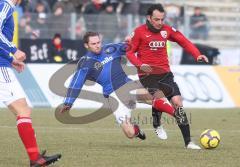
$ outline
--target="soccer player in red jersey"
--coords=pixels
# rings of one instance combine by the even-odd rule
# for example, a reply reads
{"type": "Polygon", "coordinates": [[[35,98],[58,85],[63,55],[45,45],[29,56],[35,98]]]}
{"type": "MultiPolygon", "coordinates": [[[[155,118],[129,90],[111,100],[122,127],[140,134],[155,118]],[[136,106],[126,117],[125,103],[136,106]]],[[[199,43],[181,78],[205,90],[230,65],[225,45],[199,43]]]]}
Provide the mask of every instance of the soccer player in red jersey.
{"type": "MultiPolygon", "coordinates": [[[[160,90],[164,93],[166,97],[170,100],[175,109],[173,116],[175,117],[183,136],[186,148],[193,149],[200,149],[200,147],[195,144],[191,141],[190,134],[190,128],[186,114],[184,111],[181,94],[177,84],[174,80],[174,76],[170,69],[167,52],[166,44],[168,40],[174,42],[176,42],[194,57],[196,61],[203,61],[208,62],[208,58],[200,53],[198,49],[181,33],[172,27],[164,24],[165,12],[163,6],[160,4],[154,4],[148,9],[147,14],[147,18],[146,23],[136,28],[132,34],[130,42],[131,46],[127,53],[127,56],[131,63],[135,65],[138,69],[139,78],[144,87],[147,88],[150,93],[154,95],[156,93],[160,90]]],[[[153,114],[154,126],[156,133],[159,130],[165,132],[160,125],[159,111],[153,105],[152,110],[153,114]]],[[[167,138],[166,133],[162,138],[167,138]]]]}

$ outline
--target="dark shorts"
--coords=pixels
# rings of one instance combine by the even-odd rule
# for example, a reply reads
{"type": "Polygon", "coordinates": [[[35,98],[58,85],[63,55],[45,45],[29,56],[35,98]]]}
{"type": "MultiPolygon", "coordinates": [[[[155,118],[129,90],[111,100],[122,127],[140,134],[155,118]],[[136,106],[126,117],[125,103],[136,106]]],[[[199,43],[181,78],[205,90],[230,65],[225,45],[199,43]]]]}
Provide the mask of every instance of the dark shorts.
{"type": "Polygon", "coordinates": [[[152,94],[154,94],[156,90],[160,90],[163,91],[163,92],[168,99],[169,100],[174,96],[181,95],[179,88],[177,84],[174,80],[174,77],[172,72],[170,72],[160,75],[150,75],[140,76],[140,81],[143,86],[152,94]]]}

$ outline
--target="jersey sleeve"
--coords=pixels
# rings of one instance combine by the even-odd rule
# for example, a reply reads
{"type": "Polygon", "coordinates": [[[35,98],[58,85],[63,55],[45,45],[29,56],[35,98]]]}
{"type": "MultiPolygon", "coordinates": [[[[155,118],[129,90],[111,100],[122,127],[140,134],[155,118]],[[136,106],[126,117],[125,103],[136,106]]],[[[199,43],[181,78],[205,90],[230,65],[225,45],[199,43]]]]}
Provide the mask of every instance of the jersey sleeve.
{"type": "MultiPolygon", "coordinates": [[[[1,30],[0,33],[0,49],[4,50],[4,52],[8,53],[9,56],[9,52],[10,53],[14,54],[17,50],[16,46],[6,38],[4,34],[3,34],[1,30]]],[[[1,29],[2,29],[7,18],[8,19],[12,14],[13,10],[12,10],[10,5],[6,3],[1,3],[0,6],[0,17],[1,15],[0,21],[0,25],[1,29]]],[[[10,55],[9,57],[4,57],[10,61],[14,60],[13,59],[10,55]]]]}
{"type": "Polygon", "coordinates": [[[84,83],[85,83],[88,73],[88,68],[79,68],[79,65],[78,68],[75,73],[68,87],[67,93],[65,98],[64,99],[64,104],[67,105],[72,106],[75,101],[78,97],[80,93],[84,83]]]}
{"type": "Polygon", "coordinates": [[[126,52],[128,45],[126,42],[122,42],[115,44],[116,46],[118,55],[121,56],[126,55],[126,52]]]}
{"type": "Polygon", "coordinates": [[[126,54],[126,49],[128,45],[126,42],[121,42],[119,43],[111,43],[103,46],[105,53],[108,54],[114,55],[114,57],[118,57],[125,56],[126,54]]]}
{"type": "Polygon", "coordinates": [[[12,57],[14,56],[9,56],[9,52],[6,51],[2,49],[2,51],[0,48],[0,56],[1,56],[9,62],[12,63],[14,58],[12,57]]]}
{"type": "Polygon", "coordinates": [[[130,42],[129,40],[127,51],[126,53],[127,57],[131,63],[137,67],[140,67],[143,63],[138,59],[136,55],[135,55],[139,48],[139,47],[141,40],[140,36],[140,32],[136,29],[132,34],[132,38],[130,42]]]}
{"type": "Polygon", "coordinates": [[[178,43],[179,45],[195,58],[196,61],[197,59],[197,57],[201,54],[197,47],[185,37],[182,33],[178,31],[173,28],[169,27],[170,32],[169,39],[170,41],[178,43]]]}

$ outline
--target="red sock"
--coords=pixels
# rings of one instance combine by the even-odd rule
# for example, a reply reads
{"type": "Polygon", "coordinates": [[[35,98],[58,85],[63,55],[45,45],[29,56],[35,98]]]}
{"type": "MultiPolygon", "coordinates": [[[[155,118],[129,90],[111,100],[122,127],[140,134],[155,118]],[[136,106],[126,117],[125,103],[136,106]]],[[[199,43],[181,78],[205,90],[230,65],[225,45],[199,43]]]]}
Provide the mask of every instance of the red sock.
{"type": "Polygon", "coordinates": [[[168,100],[166,99],[154,99],[153,104],[152,104],[154,108],[155,108],[160,111],[167,113],[173,116],[175,111],[175,110],[168,100]]]}
{"type": "Polygon", "coordinates": [[[139,126],[138,125],[134,125],[134,131],[136,137],[139,133],[139,126]]]}
{"type": "Polygon", "coordinates": [[[34,130],[32,127],[32,123],[31,118],[27,117],[17,117],[17,126],[19,135],[24,145],[30,160],[34,161],[37,160],[37,159],[39,155],[39,151],[36,140],[34,130]]]}

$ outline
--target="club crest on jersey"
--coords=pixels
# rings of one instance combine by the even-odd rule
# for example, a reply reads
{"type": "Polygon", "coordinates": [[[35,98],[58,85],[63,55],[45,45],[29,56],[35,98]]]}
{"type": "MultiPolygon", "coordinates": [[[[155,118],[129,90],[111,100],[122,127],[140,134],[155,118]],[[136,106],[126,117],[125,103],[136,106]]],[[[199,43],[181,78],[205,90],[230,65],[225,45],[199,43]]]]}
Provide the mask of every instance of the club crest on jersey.
{"type": "Polygon", "coordinates": [[[172,29],[175,33],[177,30],[173,27],[172,28],[172,29]]]}
{"type": "Polygon", "coordinates": [[[135,32],[132,32],[130,35],[131,38],[133,38],[135,34],[135,32]]]}
{"type": "Polygon", "coordinates": [[[167,38],[167,31],[160,31],[160,33],[163,38],[167,38]]]}

